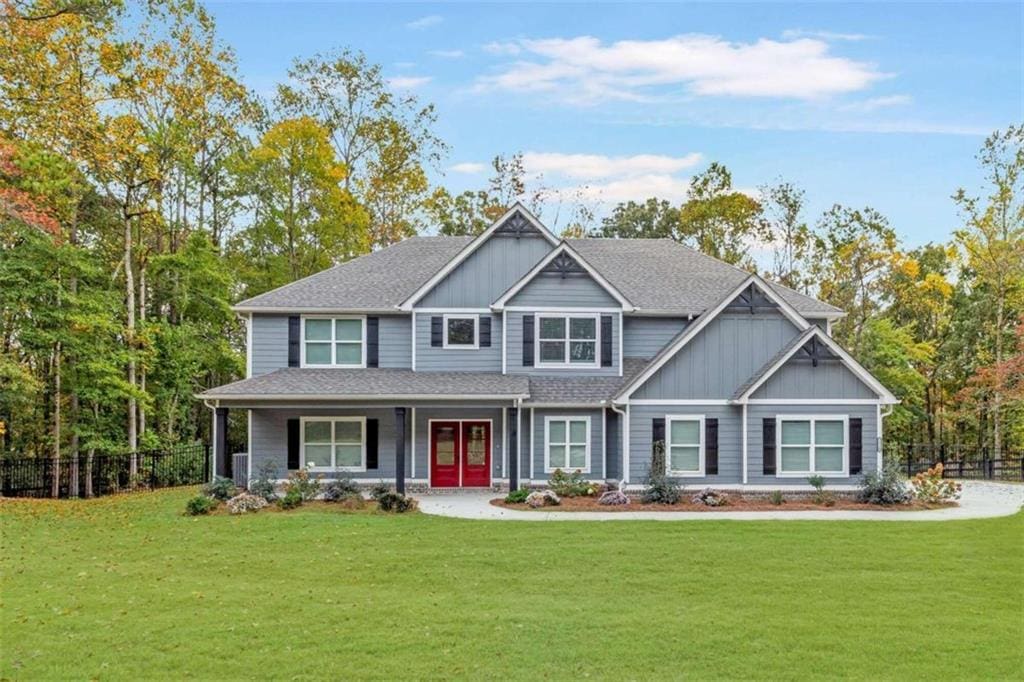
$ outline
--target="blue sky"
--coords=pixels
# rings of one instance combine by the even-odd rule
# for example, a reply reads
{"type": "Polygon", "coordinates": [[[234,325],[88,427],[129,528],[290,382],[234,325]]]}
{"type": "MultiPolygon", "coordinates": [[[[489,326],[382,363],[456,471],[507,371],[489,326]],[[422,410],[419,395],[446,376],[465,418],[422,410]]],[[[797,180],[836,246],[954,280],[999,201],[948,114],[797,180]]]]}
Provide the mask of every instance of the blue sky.
{"type": "Polygon", "coordinates": [[[1024,120],[1021,3],[803,4],[418,4],[264,3],[209,2],[223,40],[235,49],[244,81],[268,96],[294,59],[342,47],[357,48],[383,67],[394,88],[411,91],[438,106],[438,132],[451,148],[434,179],[454,190],[481,187],[488,176],[486,164],[495,154],[526,153],[527,170],[543,174],[543,184],[567,196],[581,196],[600,211],[618,201],[655,195],[681,200],[689,177],[714,160],[731,168],[736,186],[749,191],[780,176],[807,190],[810,221],[833,203],[880,209],[909,245],[946,239],[959,222],[950,196],[959,185],[975,190],[982,181],[973,157],[988,132],[1024,120]]]}

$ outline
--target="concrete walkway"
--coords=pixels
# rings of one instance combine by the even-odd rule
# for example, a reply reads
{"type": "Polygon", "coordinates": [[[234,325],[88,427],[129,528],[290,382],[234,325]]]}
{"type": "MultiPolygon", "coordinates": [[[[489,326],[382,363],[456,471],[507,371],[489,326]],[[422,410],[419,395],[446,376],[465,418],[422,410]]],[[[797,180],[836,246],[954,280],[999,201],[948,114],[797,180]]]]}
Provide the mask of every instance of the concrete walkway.
{"type": "Polygon", "coordinates": [[[499,497],[498,492],[425,495],[418,498],[421,511],[427,514],[459,518],[522,521],[615,521],[638,520],[674,521],[747,520],[861,520],[884,521],[939,521],[1007,516],[1016,513],[1024,504],[1024,485],[981,481],[965,481],[959,507],[912,512],[860,511],[839,511],[689,512],[540,512],[511,510],[491,505],[489,500],[499,497]]]}

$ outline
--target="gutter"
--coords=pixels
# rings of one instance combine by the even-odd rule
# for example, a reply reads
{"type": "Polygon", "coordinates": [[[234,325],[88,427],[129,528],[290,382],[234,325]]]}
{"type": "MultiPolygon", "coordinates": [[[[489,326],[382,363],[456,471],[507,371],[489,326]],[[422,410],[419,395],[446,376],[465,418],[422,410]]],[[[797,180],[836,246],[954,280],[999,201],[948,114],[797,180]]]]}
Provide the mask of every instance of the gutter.
{"type": "Polygon", "coordinates": [[[201,393],[192,396],[196,399],[201,400],[205,403],[210,400],[216,401],[218,405],[221,400],[240,401],[244,400],[249,401],[271,400],[282,401],[292,400],[297,401],[307,400],[324,401],[378,401],[401,400],[435,400],[454,401],[477,400],[523,400],[529,398],[529,394],[470,394],[454,396],[446,394],[365,394],[361,395],[351,394],[340,395],[336,394],[232,394],[210,395],[201,393]]]}

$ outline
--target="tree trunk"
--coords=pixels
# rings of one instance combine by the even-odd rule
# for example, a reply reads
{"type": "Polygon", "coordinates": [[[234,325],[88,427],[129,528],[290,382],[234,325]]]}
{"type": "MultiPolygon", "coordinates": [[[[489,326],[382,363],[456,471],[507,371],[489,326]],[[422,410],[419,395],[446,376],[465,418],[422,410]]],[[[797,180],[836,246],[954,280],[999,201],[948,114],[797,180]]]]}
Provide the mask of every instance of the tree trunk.
{"type": "Polygon", "coordinates": [[[61,429],[61,396],[62,388],[61,363],[62,347],[59,341],[55,344],[54,353],[54,399],[53,422],[53,449],[52,454],[53,460],[51,494],[52,498],[58,498],[60,489],[61,445],[62,434],[61,429]]]}
{"type": "Polygon", "coordinates": [[[124,210],[124,257],[126,308],[127,317],[126,326],[126,342],[129,352],[127,372],[127,380],[130,388],[133,392],[128,398],[128,411],[127,438],[129,450],[131,451],[130,474],[134,477],[137,471],[137,460],[135,452],[137,448],[137,403],[134,393],[136,386],[135,329],[135,312],[136,308],[135,295],[135,284],[132,263],[132,252],[133,238],[131,220],[128,210],[128,203],[126,199],[124,210]]]}
{"type": "MultiPolygon", "coordinates": [[[[1002,382],[1001,371],[1003,360],[1003,330],[1005,310],[1004,306],[1005,296],[1000,285],[997,302],[996,319],[995,360],[996,371],[993,398],[992,423],[993,433],[994,459],[1000,459],[1002,449],[1002,422],[1001,418],[1002,396],[1001,386],[1002,382]]],[[[1002,278],[999,276],[999,283],[1002,284],[1002,278]]]]}
{"type": "MultiPolygon", "coordinates": [[[[146,274],[146,263],[144,259],[140,265],[139,282],[139,319],[143,326],[145,326],[146,316],[146,303],[147,297],[146,274]]],[[[139,436],[142,437],[146,431],[146,414],[144,404],[140,404],[138,409],[139,417],[139,436]]],[[[145,393],[146,387],[146,368],[144,363],[140,369],[140,390],[145,393]]]]}

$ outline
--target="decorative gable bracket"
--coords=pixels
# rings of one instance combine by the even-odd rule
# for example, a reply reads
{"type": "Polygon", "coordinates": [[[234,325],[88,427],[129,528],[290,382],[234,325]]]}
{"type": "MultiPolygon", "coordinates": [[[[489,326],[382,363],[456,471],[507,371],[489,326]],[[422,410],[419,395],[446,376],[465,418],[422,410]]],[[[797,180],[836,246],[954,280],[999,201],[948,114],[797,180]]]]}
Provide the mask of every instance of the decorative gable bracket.
{"type": "Polygon", "coordinates": [[[588,275],[587,270],[580,265],[575,259],[565,252],[560,252],[542,269],[541,274],[548,275],[556,275],[564,279],[572,275],[588,275]]]}
{"type": "Polygon", "coordinates": [[[751,284],[740,292],[730,304],[725,309],[730,312],[743,311],[749,311],[750,314],[755,314],[758,310],[775,309],[779,307],[776,301],[770,298],[758,287],[753,284],[751,284]]]}
{"type": "Polygon", "coordinates": [[[812,366],[816,368],[821,361],[832,361],[839,360],[839,357],[834,353],[825,345],[819,341],[819,337],[815,335],[799,349],[797,356],[801,359],[810,359],[812,366]]]}
{"type": "Polygon", "coordinates": [[[499,225],[493,235],[500,237],[511,237],[517,239],[524,237],[530,237],[543,236],[539,230],[517,209],[510,217],[499,225]]]}

